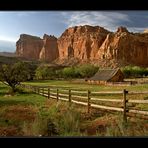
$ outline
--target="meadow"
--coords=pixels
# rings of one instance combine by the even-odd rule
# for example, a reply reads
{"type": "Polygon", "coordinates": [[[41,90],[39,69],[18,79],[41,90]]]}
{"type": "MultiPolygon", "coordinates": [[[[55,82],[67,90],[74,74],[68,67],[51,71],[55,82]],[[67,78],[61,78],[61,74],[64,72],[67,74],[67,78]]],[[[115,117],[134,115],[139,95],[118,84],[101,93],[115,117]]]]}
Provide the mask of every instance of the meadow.
{"type": "MultiPolygon", "coordinates": [[[[91,113],[87,114],[87,108],[85,107],[73,104],[70,106],[67,102],[58,101],[41,96],[29,91],[29,90],[20,88],[19,92],[12,96],[7,92],[9,92],[9,88],[1,83],[0,84],[0,136],[54,136],[104,136],[148,136],[148,121],[143,119],[137,118],[132,117],[128,118],[128,122],[126,125],[122,123],[122,115],[116,112],[110,113],[112,112],[102,110],[94,109],[91,110],[91,113]]],[[[26,84],[37,86],[50,86],[67,87],[75,89],[87,90],[96,91],[110,91],[121,90],[125,89],[135,91],[146,91],[148,88],[147,84],[128,86],[106,86],[90,85],[83,81],[81,82],[69,80],[65,81],[61,80],[45,80],[43,81],[37,81],[23,82],[26,84]]]]}

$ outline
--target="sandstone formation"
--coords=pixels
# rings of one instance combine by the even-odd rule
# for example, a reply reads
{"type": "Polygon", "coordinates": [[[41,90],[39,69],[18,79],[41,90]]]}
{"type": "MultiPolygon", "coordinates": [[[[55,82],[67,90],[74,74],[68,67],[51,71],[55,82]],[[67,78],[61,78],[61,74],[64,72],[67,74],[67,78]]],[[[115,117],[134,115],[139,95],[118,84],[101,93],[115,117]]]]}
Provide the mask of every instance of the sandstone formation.
{"type": "Polygon", "coordinates": [[[148,33],[148,29],[145,29],[143,33],[148,33]]]}
{"type": "Polygon", "coordinates": [[[20,38],[16,43],[16,55],[22,57],[24,57],[28,59],[38,59],[39,57],[40,52],[43,45],[43,41],[42,39],[38,37],[25,34],[22,34],[21,33],[20,38]]]}
{"type": "Polygon", "coordinates": [[[143,34],[144,35],[138,34],[133,34],[128,32],[127,29],[123,28],[124,27],[119,27],[117,31],[118,32],[108,34],[105,40],[101,46],[98,52],[98,55],[99,59],[106,59],[110,60],[114,59],[120,63],[122,64],[126,63],[134,65],[144,66],[148,66],[148,36],[143,34]]]}
{"type": "Polygon", "coordinates": [[[111,32],[103,28],[98,26],[93,26],[86,25],[80,26],[71,27],[65,30],[63,34],[57,39],[57,38],[53,36],[49,36],[45,34],[42,39],[38,37],[22,34],[16,44],[17,47],[16,52],[17,55],[31,59],[35,59],[40,60],[51,62],[57,60],[60,64],[65,62],[74,64],[74,61],[81,63],[85,62],[89,62],[103,67],[105,66],[110,67],[114,67],[126,65],[136,65],[146,67],[148,66],[148,34],[145,30],[144,33],[132,33],[128,31],[125,27],[119,27],[116,32],[111,32]]]}
{"type": "Polygon", "coordinates": [[[53,36],[49,35],[51,36],[46,35],[48,34],[44,34],[43,39],[43,46],[40,52],[39,59],[45,61],[51,62],[56,59],[58,58],[59,54],[58,49],[57,38],[53,36]]]}
{"type": "Polygon", "coordinates": [[[101,46],[107,35],[110,32],[101,27],[98,26],[94,27],[86,25],[84,26],[80,26],[72,27],[66,30],[61,36],[58,40],[59,56],[60,59],[75,57],[80,60],[85,61],[91,59],[93,60],[98,58],[97,55],[98,50],[100,46],[101,46]]]}

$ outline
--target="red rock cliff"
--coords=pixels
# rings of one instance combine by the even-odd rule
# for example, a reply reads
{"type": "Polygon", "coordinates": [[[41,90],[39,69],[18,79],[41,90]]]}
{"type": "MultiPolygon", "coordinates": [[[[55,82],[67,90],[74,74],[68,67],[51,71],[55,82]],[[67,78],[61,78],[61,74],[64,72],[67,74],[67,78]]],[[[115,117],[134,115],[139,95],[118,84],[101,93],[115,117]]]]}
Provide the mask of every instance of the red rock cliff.
{"type": "Polygon", "coordinates": [[[60,59],[74,57],[80,60],[86,60],[93,59],[97,59],[97,53],[99,49],[106,37],[109,32],[103,28],[98,26],[93,27],[91,26],[86,25],[84,26],[80,26],[72,27],[66,30],[61,36],[58,40],[59,56],[60,59]]]}
{"type": "Polygon", "coordinates": [[[20,38],[16,43],[16,55],[22,57],[24,57],[30,59],[38,59],[39,57],[40,52],[43,45],[43,41],[42,39],[38,37],[25,34],[21,34],[20,37],[20,38]]]}
{"type": "Polygon", "coordinates": [[[105,66],[114,66],[112,67],[129,64],[143,66],[148,66],[148,34],[146,31],[143,33],[132,33],[128,31],[125,27],[119,27],[116,32],[111,32],[101,27],[97,26],[91,26],[85,25],[83,26],[77,26],[66,29],[64,33],[57,39],[53,36],[44,35],[43,39],[25,34],[21,35],[19,39],[16,44],[17,48],[16,51],[16,55],[32,59],[38,59],[45,60],[51,62],[57,59],[61,60],[61,61],[65,59],[66,62],[71,61],[78,58],[79,62],[86,61],[92,62],[92,63],[105,66]]]}
{"type": "Polygon", "coordinates": [[[129,33],[126,28],[122,27],[119,27],[115,33],[112,33],[108,34],[105,40],[101,46],[98,52],[98,58],[101,59],[107,59],[109,60],[114,59],[120,63],[122,64],[126,63],[134,65],[144,66],[148,66],[148,34],[133,33],[129,33]]]}
{"type": "Polygon", "coordinates": [[[43,39],[43,46],[40,53],[39,58],[41,60],[51,62],[58,58],[59,54],[58,49],[57,38],[53,36],[49,35],[51,36],[46,35],[48,34],[44,34],[43,39]]]}

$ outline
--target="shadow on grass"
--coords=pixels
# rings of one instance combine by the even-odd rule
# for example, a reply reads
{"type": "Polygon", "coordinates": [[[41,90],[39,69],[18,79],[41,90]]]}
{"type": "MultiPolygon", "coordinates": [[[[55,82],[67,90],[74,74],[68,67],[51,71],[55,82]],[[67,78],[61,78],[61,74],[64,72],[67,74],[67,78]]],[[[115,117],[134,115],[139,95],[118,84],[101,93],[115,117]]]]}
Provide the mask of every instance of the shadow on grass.
{"type": "Polygon", "coordinates": [[[22,104],[26,104],[26,101],[24,100],[0,100],[0,105],[1,107],[4,106],[16,105],[20,104],[18,105],[22,104]]]}
{"type": "Polygon", "coordinates": [[[16,105],[20,104],[19,105],[21,104],[22,105],[32,105],[34,104],[31,99],[29,102],[29,100],[24,98],[25,97],[29,98],[28,97],[33,95],[36,93],[24,91],[20,91],[22,92],[17,92],[13,95],[9,94],[11,93],[5,92],[1,92],[0,95],[0,106],[5,106],[16,105]],[[20,96],[20,100],[18,99],[20,96]]]}
{"type": "Polygon", "coordinates": [[[22,91],[23,90],[15,92],[13,95],[12,95],[11,91],[10,93],[8,89],[7,91],[4,91],[0,92],[0,96],[10,95],[14,96],[17,95],[28,95],[35,94],[33,92],[25,91],[24,90],[22,91]]]}
{"type": "Polygon", "coordinates": [[[6,89],[8,87],[4,86],[0,86],[0,89],[6,89]]]}

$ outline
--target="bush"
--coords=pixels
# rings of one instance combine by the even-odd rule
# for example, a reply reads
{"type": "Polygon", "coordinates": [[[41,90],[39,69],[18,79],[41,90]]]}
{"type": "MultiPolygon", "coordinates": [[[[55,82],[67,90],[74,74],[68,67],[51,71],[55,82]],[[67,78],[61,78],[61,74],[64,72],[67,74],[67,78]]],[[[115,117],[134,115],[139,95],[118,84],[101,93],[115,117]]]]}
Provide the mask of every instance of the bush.
{"type": "Polygon", "coordinates": [[[65,78],[88,78],[92,76],[98,71],[98,67],[94,66],[95,65],[86,64],[85,65],[81,65],[74,67],[68,67],[63,69],[62,72],[62,76],[65,78]]]}
{"type": "Polygon", "coordinates": [[[139,77],[148,76],[148,68],[143,68],[136,66],[127,66],[123,68],[122,67],[122,72],[123,72],[126,78],[139,77]]]}
{"type": "Polygon", "coordinates": [[[35,78],[38,79],[42,79],[43,80],[48,79],[52,79],[55,75],[55,71],[51,68],[46,65],[41,65],[36,69],[35,74],[35,78]]]}
{"type": "Polygon", "coordinates": [[[77,74],[78,72],[80,76],[82,78],[87,78],[91,77],[97,72],[99,68],[93,65],[87,64],[86,64],[76,67],[77,74]]]}
{"type": "Polygon", "coordinates": [[[62,76],[65,78],[76,78],[78,75],[78,73],[77,73],[75,68],[73,67],[66,67],[68,68],[64,68],[62,71],[62,76]]]}

